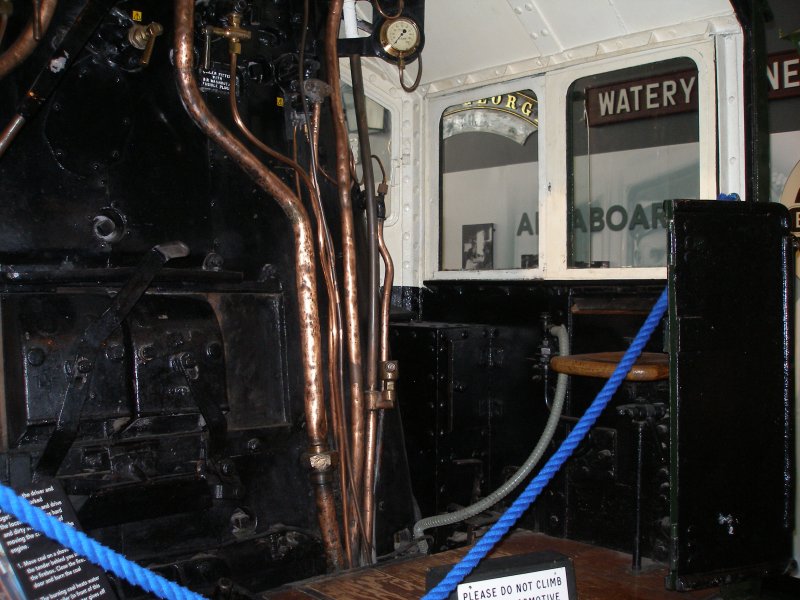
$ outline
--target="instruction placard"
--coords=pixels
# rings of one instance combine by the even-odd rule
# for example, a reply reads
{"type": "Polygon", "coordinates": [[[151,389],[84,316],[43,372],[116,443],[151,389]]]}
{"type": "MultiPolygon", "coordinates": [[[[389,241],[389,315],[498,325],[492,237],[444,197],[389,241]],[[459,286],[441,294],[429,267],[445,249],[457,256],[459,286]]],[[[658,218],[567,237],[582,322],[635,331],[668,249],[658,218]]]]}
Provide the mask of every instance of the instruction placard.
{"type": "MultiPolygon", "coordinates": [[[[215,94],[228,96],[230,92],[230,88],[231,76],[229,66],[213,63],[209,69],[201,68],[199,72],[199,89],[204,92],[211,92],[215,94]]],[[[235,92],[237,96],[239,95],[240,83],[237,76],[235,84],[236,85],[235,92]]]]}
{"type": "Polygon", "coordinates": [[[457,588],[457,600],[479,600],[499,598],[510,600],[573,600],[569,595],[567,574],[565,566],[553,569],[489,579],[460,584],[457,588]]]}
{"type": "MultiPolygon", "coordinates": [[[[574,568],[570,558],[554,552],[545,551],[485,560],[463,580],[449,596],[448,600],[577,600],[574,568]]],[[[427,589],[431,589],[445,577],[453,566],[432,567],[428,572],[426,579],[427,589]]]]}
{"type": "MultiPolygon", "coordinates": [[[[97,599],[110,600],[116,597],[102,569],[17,520],[13,515],[0,511],[0,597],[16,600],[69,600],[78,599],[93,600],[97,599]]],[[[70,502],[57,481],[49,480],[19,494],[33,505],[64,522],[75,526],[76,518],[70,502]]]]}

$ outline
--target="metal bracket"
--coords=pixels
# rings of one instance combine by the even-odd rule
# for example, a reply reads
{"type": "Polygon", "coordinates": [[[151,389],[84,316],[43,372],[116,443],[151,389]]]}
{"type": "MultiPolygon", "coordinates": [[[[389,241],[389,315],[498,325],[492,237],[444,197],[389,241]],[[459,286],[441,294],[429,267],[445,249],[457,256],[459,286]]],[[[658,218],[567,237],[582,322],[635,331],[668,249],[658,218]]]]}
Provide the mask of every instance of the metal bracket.
{"type": "Polygon", "coordinates": [[[371,411],[395,409],[397,396],[396,383],[399,378],[399,362],[394,360],[383,361],[380,365],[380,377],[382,389],[378,390],[369,390],[365,391],[367,410],[371,411]]]}

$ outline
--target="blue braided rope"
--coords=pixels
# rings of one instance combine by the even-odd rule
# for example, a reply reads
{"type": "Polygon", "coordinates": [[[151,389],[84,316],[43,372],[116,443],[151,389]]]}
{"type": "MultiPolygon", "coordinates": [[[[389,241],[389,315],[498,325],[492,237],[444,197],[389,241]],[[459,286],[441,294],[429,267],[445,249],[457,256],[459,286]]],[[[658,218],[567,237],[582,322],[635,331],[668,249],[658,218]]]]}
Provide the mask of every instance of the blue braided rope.
{"type": "Polygon", "coordinates": [[[529,507],[586,435],[608,403],[641,353],[643,348],[666,311],[668,304],[667,289],[665,289],[652,309],[633,342],[596,398],[556,451],[526,488],[503,515],[490,529],[450,571],[444,579],[424,596],[422,600],[446,600],[450,594],[457,586],[478,564],[494,546],[509,530],[529,507]]]}
{"type": "Polygon", "coordinates": [[[19,496],[10,488],[0,484],[0,510],[14,515],[17,519],[94,563],[135,585],[166,600],[204,600],[204,597],[189,590],[159,575],[132,562],[123,556],[92,539],[85,534],[51,516],[19,496]]]}

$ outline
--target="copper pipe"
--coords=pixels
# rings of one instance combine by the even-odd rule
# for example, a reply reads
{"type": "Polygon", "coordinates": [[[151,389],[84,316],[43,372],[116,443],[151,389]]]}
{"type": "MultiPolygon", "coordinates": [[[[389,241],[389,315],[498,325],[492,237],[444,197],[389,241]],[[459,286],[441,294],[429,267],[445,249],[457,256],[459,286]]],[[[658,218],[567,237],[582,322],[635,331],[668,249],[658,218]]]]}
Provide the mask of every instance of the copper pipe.
{"type": "Polygon", "coordinates": [[[33,27],[33,35],[36,42],[40,41],[42,36],[41,19],[41,0],[33,0],[33,13],[31,18],[33,27]]]}
{"type": "MultiPolygon", "coordinates": [[[[342,429],[339,433],[344,454],[347,458],[348,470],[346,479],[351,493],[343,498],[343,517],[346,529],[350,536],[345,542],[351,567],[356,565],[359,535],[363,533],[362,519],[360,512],[361,508],[358,502],[358,489],[355,485],[352,476],[352,456],[348,434],[344,403],[345,394],[343,384],[343,357],[342,332],[341,328],[343,319],[339,286],[333,258],[331,258],[331,276],[336,300],[331,302],[331,319],[335,318],[336,330],[331,330],[336,356],[336,364],[331,374],[331,387],[336,389],[342,429]]],[[[324,227],[326,245],[330,248],[330,256],[335,257],[330,231],[324,220],[324,213],[321,203],[320,188],[317,173],[319,162],[318,157],[321,110],[321,102],[314,102],[312,112],[308,120],[308,139],[311,151],[311,177],[316,197],[320,204],[324,227]]],[[[344,482],[341,489],[346,489],[344,482]]]]}
{"type": "Polygon", "coordinates": [[[378,245],[381,257],[383,259],[385,272],[383,289],[382,293],[381,316],[380,358],[383,363],[390,359],[389,346],[389,325],[392,289],[393,289],[394,267],[392,259],[384,240],[383,231],[384,222],[380,219],[378,227],[378,245]]]}
{"type": "Polygon", "coordinates": [[[341,211],[346,336],[349,356],[349,373],[351,397],[351,444],[353,460],[352,467],[353,479],[358,491],[363,478],[365,418],[365,408],[364,404],[361,350],[357,296],[356,258],[355,237],[352,209],[349,161],[350,151],[341,93],[339,64],[337,50],[337,41],[342,12],[343,0],[331,0],[326,30],[325,46],[329,83],[331,87],[331,108],[336,148],[336,175],[341,211]]]}
{"type": "Polygon", "coordinates": [[[4,14],[0,16],[0,45],[2,43],[5,33],[7,27],[8,19],[8,15],[4,14]]]}
{"type": "MultiPolygon", "coordinates": [[[[351,544],[353,555],[352,560],[355,565],[355,549],[359,546],[358,541],[360,535],[366,545],[368,544],[361,512],[361,507],[358,502],[358,494],[354,492],[350,497],[353,504],[351,508],[352,516],[349,526],[352,535],[351,544]]],[[[318,156],[321,110],[321,103],[315,103],[309,123],[310,127],[310,142],[315,164],[319,165],[318,156]]],[[[343,386],[343,375],[341,327],[342,320],[341,304],[338,284],[335,269],[333,273],[337,301],[336,305],[337,321],[339,325],[337,341],[338,358],[339,362],[337,372],[337,385],[343,386]]],[[[346,435],[343,439],[347,456],[351,466],[353,462],[348,439],[346,435]]],[[[312,173],[312,180],[319,196],[319,184],[316,173],[312,173]]],[[[331,247],[331,255],[333,256],[333,245],[328,228],[326,226],[327,242],[331,247]]],[[[348,481],[353,491],[358,490],[350,471],[348,481]]],[[[342,386],[339,397],[344,398],[344,390],[342,386]]],[[[341,407],[344,422],[344,403],[341,407]]],[[[318,170],[327,176],[318,166],[318,170]]]]}
{"type": "MultiPolygon", "coordinates": [[[[362,510],[364,522],[364,530],[369,539],[370,550],[369,554],[372,555],[371,549],[374,545],[374,514],[375,510],[374,493],[374,489],[376,477],[375,469],[376,461],[376,454],[378,414],[378,410],[369,410],[367,416],[365,461],[364,476],[364,496],[362,506],[362,510]]],[[[374,557],[370,556],[370,562],[374,561],[374,557]]]]}
{"type": "Polygon", "coordinates": [[[382,8],[380,4],[380,0],[373,0],[373,4],[375,8],[380,15],[386,19],[395,19],[402,15],[404,8],[404,0],[399,0],[396,14],[392,15],[387,14],[382,8]]]}
{"type": "Polygon", "coordinates": [[[4,155],[6,151],[23,127],[26,121],[26,120],[22,115],[16,114],[0,134],[0,158],[4,155]]]}
{"type": "Polygon", "coordinates": [[[378,225],[374,175],[373,171],[366,110],[366,101],[360,55],[351,55],[350,60],[353,92],[360,150],[362,158],[362,173],[365,189],[368,256],[367,309],[367,352],[365,386],[370,399],[365,436],[364,480],[362,506],[365,532],[371,546],[373,545],[374,529],[374,494],[377,436],[377,409],[375,405],[381,390],[378,380],[379,340],[379,324],[380,314],[377,294],[379,286],[379,276],[378,225]]]}
{"type": "MultiPolygon", "coordinates": [[[[338,352],[339,325],[336,316],[333,283],[329,270],[330,264],[324,238],[323,225],[321,214],[322,206],[317,204],[319,189],[315,184],[314,189],[308,188],[312,198],[312,205],[317,221],[317,242],[320,249],[320,256],[329,300],[328,305],[328,378],[331,402],[331,418],[335,441],[340,453],[339,474],[342,497],[342,516],[344,549],[347,568],[353,568],[354,563],[351,545],[350,517],[351,499],[347,488],[348,466],[346,447],[347,433],[344,414],[342,408],[342,398],[339,392],[339,382],[336,371],[338,352]]],[[[297,123],[293,128],[293,152],[292,159],[296,164],[298,160],[297,123]]],[[[297,197],[302,198],[300,178],[300,171],[295,170],[295,184],[297,197]]],[[[236,54],[231,55],[231,79],[235,81],[236,69],[236,54]]],[[[236,104],[235,91],[232,87],[231,96],[232,105],[236,104]]]]}
{"type": "MultiPolygon", "coordinates": [[[[374,494],[377,475],[376,469],[379,459],[378,455],[379,449],[378,444],[379,416],[382,416],[383,409],[378,410],[370,410],[367,419],[367,440],[365,466],[363,511],[364,515],[364,526],[366,531],[370,532],[374,526],[375,504],[374,494]]],[[[383,221],[379,220],[378,224],[377,239],[378,248],[385,267],[385,273],[381,306],[380,341],[380,360],[384,362],[389,360],[389,318],[394,272],[394,266],[383,237],[383,221]]]]}
{"type": "MultiPolygon", "coordinates": [[[[18,37],[0,57],[0,79],[4,78],[29,56],[38,45],[38,41],[34,34],[37,15],[35,10],[28,24],[18,37]]],[[[38,13],[40,36],[47,31],[57,4],[57,0],[42,0],[38,13]]]]}
{"type": "MultiPolygon", "coordinates": [[[[294,160],[269,147],[250,131],[244,122],[239,112],[235,94],[235,88],[233,88],[229,96],[229,103],[233,119],[240,131],[244,134],[246,138],[260,150],[272,158],[281,162],[293,169],[297,175],[301,178],[309,190],[312,190],[313,185],[308,175],[302,167],[294,160]]],[[[231,81],[235,81],[237,61],[237,56],[234,52],[230,54],[231,68],[231,81]]]]}
{"type": "Polygon", "coordinates": [[[225,128],[207,107],[197,87],[193,68],[194,0],[176,0],[175,17],[174,58],[179,94],[186,110],[203,132],[234,160],[255,183],[274,198],[287,216],[292,227],[296,256],[296,283],[301,335],[301,348],[305,389],[304,393],[307,433],[309,440],[308,462],[312,469],[312,481],[315,491],[320,529],[329,565],[336,570],[342,567],[343,559],[331,482],[331,472],[334,461],[327,444],[328,426],[324,403],[321,369],[321,349],[313,239],[308,216],[300,201],[284,183],[225,128]]]}

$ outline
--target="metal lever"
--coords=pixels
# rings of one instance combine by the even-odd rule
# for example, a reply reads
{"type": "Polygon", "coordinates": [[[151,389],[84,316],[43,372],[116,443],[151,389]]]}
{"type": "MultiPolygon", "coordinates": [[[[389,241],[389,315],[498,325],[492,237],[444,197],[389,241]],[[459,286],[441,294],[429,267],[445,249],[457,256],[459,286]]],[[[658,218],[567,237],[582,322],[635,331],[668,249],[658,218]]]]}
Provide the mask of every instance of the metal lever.
{"type": "Polygon", "coordinates": [[[76,345],[72,360],[68,363],[67,372],[70,378],[56,425],[37,464],[34,474],[35,481],[44,476],[55,476],[77,435],[83,406],[88,397],[95,360],[105,340],[118,328],[147,289],[164,264],[174,258],[186,257],[190,250],[183,242],[172,242],[156,246],[147,252],[133,276],[125,284],[102,315],[88,326],[76,345]]]}
{"type": "Polygon", "coordinates": [[[182,352],[172,357],[171,364],[174,369],[183,375],[189,388],[191,397],[197,405],[208,429],[209,443],[209,451],[212,458],[218,457],[223,452],[227,429],[227,422],[223,413],[218,404],[209,398],[202,388],[198,366],[195,357],[189,352],[182,352]]]}
{"type": "Polygon", "coordinates": [[[144,51],[138,63],[142,66],[147,66],[150,61],[154,47],[156,37],[162,34],[164,30],[163,26],[157,22],[153,22],[148,25],[134,24],[128,31],[128,40],[133,47],[144,51]]]}

